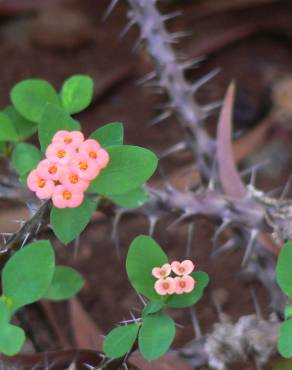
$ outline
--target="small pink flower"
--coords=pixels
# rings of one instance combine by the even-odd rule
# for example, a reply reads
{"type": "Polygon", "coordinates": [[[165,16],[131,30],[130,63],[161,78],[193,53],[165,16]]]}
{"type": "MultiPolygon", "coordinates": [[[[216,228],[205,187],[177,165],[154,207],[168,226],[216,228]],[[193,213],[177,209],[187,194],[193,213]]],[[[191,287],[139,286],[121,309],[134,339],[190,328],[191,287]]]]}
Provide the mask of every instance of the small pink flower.
{"type": "Polygon", "coordinates": [[[27,179],[27,183],[28,187],[31,191],[35,192],[37,197],[40,199],[49,199],[52,195],[55,188],[55,183],[51,180],[45,179],[39,175],[38,171],[36,169],[31,171],[27,179]]]}
{"type": "Polygon", "coordinates": [[[46,150],[46,156],[48,160],[54,163],[57,163],[61,165],[68,165],[73,158],[76,153],[74,148],[70,146],[60,143],[53,143],[48,146],[46,150]]]}
{"type": "Polygon", "coordinates": [[[96,160],[100,168],[105,168],[109,161],[109,155],[107,151],[103,149],[97,141],[92,139],[87,139],[89,140],[85,140],[80,146],[79,149],[79,153],[87,156],[92,159],[96,160]]]}
{"type": "Polygon", "coordinates": [[[54,136],[51,143],[65,145],[69,145],[73,148],[78,148],[84,140],[84,135],[79,131],[73,131],[59,130],[54,136]]]}
{"type": "Polygon", "coordinates": [[[82,191],[86,191],[89,186],[89,181],[80,178],[77,171],[73,169],[66,167],[65,167],[60,170],[59,179],[59,181],[64,185],[73,187],[71,188],[74,189],[79,189],[82,191]]]}
{"type": "Polygon", "coordinates": [[[100,171],[100,168],[96,160],[89,158],[86,156],[81,154],[77,154],[73,161],[71,166],[72,170],[77,172],[78,176],[82,179],[91,181],[92,180],[97,177],[100,171]]]}
{"type": "Polygon", "coordinates": [[[189,275],[194,269],[194,265],[192,261],[188,260],[185,260],[181,262],[181,263],[177,261],[172,262],[171,267],[173,272],[178,275],[182,276],[185,275],[189,275]]]}
{"type": "Polygon", "coordinates": [[[65,185],[57,185],[53,193],[52,198],[53,203],[55,207],[60,208],[74,208],[79,206],[83,202],[84,196],[84,192],[79,189],[73,188],[69,186],[65,185]]]}
{"type": "Polygon", "coordinates": [[[164,278],[170,275],[171,271],[171,267],[169,263],[165,264],[161,267],[156,267],[152,269],[152,274],[155,278],[159,279],[164,278]]]}
{"type": "Polygon", "coordinates": [[[168,278],[157,280],[154,286],[156,292],[160,295],[162,295],[162,296],[167,294],[170,295],[174,293],[176,288],[175,279],[170,277],[166,277],[168,278]]]}
{"type": "Polygon", "coordinates": [[[50,162],[48,159],[45,159],[38,163],[37,170],[38,174],[43,178],[48,180],[52,180],[57,181],[59,177],[59,173],[61,166],[55,163],[50,162]]]}
{"type": "Polygon", "coordinates": [[[184,276],[176,277],[174,278],[175,282],[175,293],[178,294],[189,293],[192,291],[193,291],[195,285],[195,281],[193,277],[188,275],[186,275],[184,276]]]}

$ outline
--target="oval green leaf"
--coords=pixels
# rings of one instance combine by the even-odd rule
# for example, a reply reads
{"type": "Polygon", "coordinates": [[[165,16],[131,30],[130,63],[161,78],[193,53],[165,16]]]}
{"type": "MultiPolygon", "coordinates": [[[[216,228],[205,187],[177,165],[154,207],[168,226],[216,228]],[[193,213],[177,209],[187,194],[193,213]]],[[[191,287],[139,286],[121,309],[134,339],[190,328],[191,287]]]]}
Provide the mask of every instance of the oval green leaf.
{"type": "Polygon", "coordinates": [[[144,318],[142,326],[139,332],[138,343],[139,341],[139,349],[144,358],[150,361],[156,360],[160,357],[165,354],[171,345],[174,339],[176,330],[174,321],[167,315],[161,311],[150,315],[149,315],[144,318]]]}
{"type": "Polygon", "coordinates": [[[114,359],[119,358],[123,356],[129,352],[133,346],[137,337],[140,326],[134,323],[128,325],[119,327],[112,330],[105,338],[103,345],[103,350],[108,357],[114,359]]]}
{"type": "Polygon", "coordinates": [[[98,177],[92,181],[89,190],[90,191],[105,195],[114,195],[126,193],[137,188],[146,182],[153,174],[157,166],[157,158],[154,153],[149,150],[135,146],[123,145],[125,146],[114,146],[107,149],[110,157],[110,161],[106,168],[102,170],[98,177]]]}
{"type": "Polygon", "coordinates": [[[291,299],[292,299],[292,271],[291,267],[292,263],[292,242],[287,242],[282,248],[279,256],[276,268],[276,279],[278,284],[284,293],[291,299]]]}
{"type": "Polygon", "coordinates": [[[1,112],[0,113],[0,141],[16,142],[19,138],[16,131],[14,126],[11,120],[5,113],[1,112]]]}
{"type": "Polygon", "coordinates": [[[12,310],[14,311],[20,307],[37,301],[45,295],[51,283],[53,277],[55,266],[55,260],[54,251],[49,241],[42,240],[29,244],[14,254],[5,265],[2,274],[2,280],[3,294],[12,300],[12,310]]]}
{"type": "Polygon", "coordinates": [[[116,204],[121,207],[130,209],[140,207],[144,204],[149,200],[149,196],[147,191],[146,190],[142,188],[138,188],[123,194],[109,196],[109,199],[113,201],[116,204]]]}
{"type": "Polygon", "coordinates": [[[53,86],[44,80],[38,79],[28,79],[20,82],[14,86],[11,92],[11,99],[13,104],[15,108],[22,116],[31,121],[39,123],[45,107],[47,103],[51,103],[56,105],[60,105],[60,99],[58,95],[53,86]]]}
{"type": "Polygon", "coordinates": [[[13,106],[8,106],[4,111],[4,112],[10,119],[13,124],[14,127],[18,137],[18,140],[23,140],[29,137],[34,134],[37,130],[37,124],[34,122],[28,120],[19,114],[13,106]]]}
{"type": "Polygon", "coordinates": [[[36,167],[40,161],[42,157],[41,153],[34,145],[30,144],[22,143],[20,143],[15,145],[12,155],[12,163],[15,169],[21,177],[25,175],[30,171],[36,167]]]}
{"type": "Polygon", "coordinates": [[[55,133],[60,130],[65,130],[69,131],[80,130],[80,124],[75,120],[63,109],[52,104],[47,104],[45,108],[41,117],[38,131],[39,139],[42,151],[44,152],[47,146],[50,144],[55,133]]]}
{"type": "Polygon", "coordinates": [[[56,301],[64,300],[68,299],[72,297],[79,292],[84,284],[84,280],[82,276],[79,272],[72,268],[67,266],[56,266],[52,281],[48,291],[45,296],[45,298],[56,301]]]}
{"type": "Polygon", "coordinates": [[[54,207],[52,209],[50,217],[50,221],[54,232],[58,239],[65,244],[67,244],[71,241],[75,239],[85,228],[89,222],[92,215],[96,209],[97,205],[97,200],[89,197],[85,197],[83,203],[79,207],[73,208],[66,208],[62,209],[54,207]]]}
{"type": "Polygon", "coordinates": [[[90,138],[97,140],[101,145],[101,146],[106,147],[105,148],[110,146],[121,145],[123,144],[124,134],[123,124],[119,122],[113,122],[99,128],[90,135],[90,138]]]}
{"type": "Polygon", "coordinates": [[[284,358],[288,358],[292,357],[292,318],[288,320],[283,322],[280,328],[278,342],[278,348],[279,352],[284,358]]]}
{"type": "Polygon", "coordinates": [[[150,300],[157,300],[161,299],[154,289],[154,285],[156,280],[152,275],[152,269],[155,267],[161,266],[169,261],[166,255],[157,243],[149,236],[140,235],[134,239],[129,248],[126,263],[126,268],[129,280],[136,291],[147,297],[150,300]]]}
{"type": "Polygon", "coordinates": [[[85,109],[89,106],[92,100],[94,83],[92,79],[86,75],[75,75],[65,80],[61,90],[61,96],[62,104],[66,111],[72,114],[80,112],[85,109]]]}
{"type": "Polygon", "coordinates": [[[9,309],[7,307],[4,303],[0,301],[0,353],[5,355],[10,356],[14,355],[19,352],[24,343],[25,339],[25,335],[22,329],[9,323],[10,315],[9,309]]]}

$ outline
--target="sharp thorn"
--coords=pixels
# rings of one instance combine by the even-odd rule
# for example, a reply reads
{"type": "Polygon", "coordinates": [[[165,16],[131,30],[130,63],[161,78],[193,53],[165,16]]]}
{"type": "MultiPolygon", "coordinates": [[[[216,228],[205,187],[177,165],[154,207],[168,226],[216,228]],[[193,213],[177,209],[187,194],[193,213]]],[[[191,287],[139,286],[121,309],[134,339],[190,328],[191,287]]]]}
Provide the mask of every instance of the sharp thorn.
{"type": "Polygon", "coordinates": [[[290,175],[281,195],[280,194],[279,202],[281,202],[285,199],[289,192],[291,186],[292,180],[292,175],[290,175]]]}
{"type": "Polygon", "coordinates": [[[107,9],[106,10],[106,11],[103,17],[102,18],[102,22],[104,22],[108,17],[113,10],[117,4],[119,0],[112,0],[107,9]]]}
{"type": "Polygon", "coordinates": [[[204,58],[193,58],[193,59],[181,63],[180,66],[183,70],[188,69],[194,68],[197,67],[200,62],[204,60],[204,58]]]}
{"type": "Polygon", "coordinates": [[[263,316],[262,311],[260,307],[259,301],[256,294],[255,289],[251,289],[251,293],[253,304],[255,309],[256,315],[258,321],[262,321],[263,320],[263,316]]]}
{"type": "Polygon", "coordinates": [[[159,156],[160,159],[167,157],[170,155],[187,150],[187,143],[183,141],[176,144],[163,151],[159,156]]]}
{"type": "Polygon", "coordinates": [[[212,237],[213,246],[212,250],[215,251],[213,250],[217,249],[217,243],[219,238],[221,234],[226,228],[232,224],[232,222],[228,219],[224,219],[222,223],[217,229],[215,233],[213,239],[212,237]]]}
{"type": "Polygon", "coordinates": [[[190,309],[190,313],[193,327],[195,336],[196,341],[202,337],[202,333],[196,313],[195,307],[193,305],[190,309]]]}
{"type": "Polygon", "coordinates": [[[123,39],[128,32],[134,25],[136,23],[134,19],[131,19],[124,28],[121,32],[119,36],[120,41],[122,39],[123,39]]]}
{"type": "Polygon", "coordinates": [[[159,217],[154,216],[150,216],[149,219],[149,236],[151,236],[152,237],[154,233],[156,224],[157,224],[158,218],[159,217]]]}
{"type": "Polygon", "coordinates": [[[263,161],[260,163],[256,164],[253,166],[242,171],[240,174],[241,177],[244,177],[251,174],[254,170],[258,171],[258,170],[267,165],[270,164],[270,160],[266,159],[268,160],[263,161]]]}
{"type": "Polygon", "coordinates": [[[153,79],[157,76],[157,73],[154,71],[151,72],[147,74],[143,77],[139,79],[138,80],[136,83],[137,85],[141,85],[153,79]]]}
{"type": "Polygon", "coordinates": [[[170,110],[168,110],[164,112],[153,119],[149,122],[148,127],[154,126],[155,125],[163,121],[164,120],[165,120],[171,116],[173,112],[170,110]]]}
{"type": "Polygon", "coordinates": [[[167,21],[174,18],[182,15],[184,13],[181,11],[177,11],[164,15],[161,17],[163,22],[167,21]]]}
{"type": "Polygon", "coordinates": [[[222,253],[225,252],[229,251],[236,247],[236,244],[234,240],[232,239],[229,240],[221,246],[216,248],[215,250],[211,252],[210,257],[212,258],[216,257],[222,253]]]}
{"type": "Polygon", "coordinates": [[[245,267],[252,253],[253,249],[255,245],[255,240],[258,234],[258,230],[252,230],[251,233],[250,239],[246,248],[246,249],[241,265],[241,267],[245,267]]]}
{"type": "Polygon", "coordinates": [[[194,228],[194,223],[190,223],[188,226],[187,236],[186,253],[186,258],[190,258],[191,254],[192,244],[193,240],[194,228]]]}
{"type": "Polygon", "coordinates": [[[195,92],[200,88],[206,83],[216,76],[220,71],[221,69],[219,68],[217,68],[210,72],[206,75],[201,78],[192,85],[192,90],[195,92]]]}
{"type": "Polygon", "coordinates": [[[167,230],[169,230],[173,228],[179,224],[187,218],[193,215],[192,214],[191,212],[187,212],[185,213],[178,218],[167,227],[167,230]]]}

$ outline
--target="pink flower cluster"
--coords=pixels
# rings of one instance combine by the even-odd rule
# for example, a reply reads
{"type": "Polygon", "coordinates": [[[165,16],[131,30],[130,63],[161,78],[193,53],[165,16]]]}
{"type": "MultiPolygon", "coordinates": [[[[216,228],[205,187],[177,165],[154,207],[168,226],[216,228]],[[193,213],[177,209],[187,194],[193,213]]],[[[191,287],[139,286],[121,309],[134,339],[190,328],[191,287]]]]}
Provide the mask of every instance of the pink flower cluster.
{"type": "Polygon", "coordinates": [[[152,269],[152,275],[158,279],[155,283],[154,287],[156,291],[159,295],[167,295],[189,293],[194,289],[195,283],[194,277],[190,276],[194,269],[194,265],[192,261],[188,260],[185,260],[181,262],[175,261],[170,264],[167,263],[160,267],[156,267],[152,269]],[[173,277],[169,277],[172,271],[177,276],[173,277]]]}
{"type": "Polygon", "coordinates": [[[109,161],[109,156],[106,150],[104,150],[96,140],[90,139],[84,140],[84,135],[78,131],[70,131],[60,130],[54,136],[51,143],[46,150],[46,159],[42,160],[35,169],[31,171],[28,177],[27,182],[29,189],[33,191],[39,199],[48,199],[52,198],[53,204],[58,208],[74,208],[79,206],[83,201],[85,192],[89,186],[91,181],[96,178],[102,169],[106,167],[109,161]]]}

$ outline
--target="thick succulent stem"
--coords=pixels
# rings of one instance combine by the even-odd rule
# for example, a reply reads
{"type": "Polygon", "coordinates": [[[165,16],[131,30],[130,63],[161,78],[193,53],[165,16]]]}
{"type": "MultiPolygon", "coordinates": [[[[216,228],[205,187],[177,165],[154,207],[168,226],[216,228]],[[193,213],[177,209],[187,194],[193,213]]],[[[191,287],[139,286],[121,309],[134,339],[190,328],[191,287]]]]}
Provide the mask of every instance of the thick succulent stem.
{"type": "Polygon", "coordinates": [[[169,109],[176,114],[185,130],[188,147],[195,153],[197,163],[202,173],[206,175],[210,172],[210,169],[215,147],[214,142],[202,127],[203,120],[206,116],[206,110],[198,104],[194,97],[195,92],[213,76],[209,75],[194,84],[190,84],[186,79],[184,74],[185,70],[185,63],[180,63],[171,45],[175,39],[175,34],[170,34],[167,30],[164,23],[165,17],[160,14],[153,0],[127,0],[132,9],[128,14],[131,24],[136,23],[140,28],[140,39],[146,43],[147,49],[155,64],[156,68],[157,83],[159,87],[163,88],[169,98],[169,109]]]}

